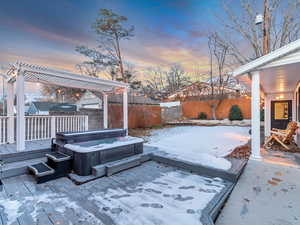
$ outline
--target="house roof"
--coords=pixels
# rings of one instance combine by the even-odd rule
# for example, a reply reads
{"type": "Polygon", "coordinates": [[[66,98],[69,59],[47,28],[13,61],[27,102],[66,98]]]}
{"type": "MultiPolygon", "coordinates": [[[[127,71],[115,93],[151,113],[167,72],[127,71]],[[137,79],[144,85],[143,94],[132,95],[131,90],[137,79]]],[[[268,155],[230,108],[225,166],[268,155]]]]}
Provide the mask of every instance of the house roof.
{"type": "Polygon", "coordinates": [[[241,66],[235,70],[233,72],[233,76],[243,75],[243,74],[247,73],[264,68],[275,66],[279,66],[293,63],[298,62],[300,61],[299,53],[300,47],[300,39],[297,40],[286,45],[268,54],[254,60],[246,64],[241,66]],[[280,59],[282,59],[280,62],[274,63],[273,62],[280,59]],[[271,65],[267,66],[267,65],[273,63],[273,65],[271,65]]]}
{"type": "MultiPolygon", "coordinates": [[[[159,104],[159,101],[153,100],[147,97],[139,95],[136,93],[135,93],[130,89],[129,88],[128,97],[128,103],[131,104],[150,104],[148,105],[155,104],[159,104]]],[[[109,94],[108,97],[108,102],[111,103],[121,103],[123,102],[123,98],[122,94],[109,94]]],[[[102,95],[100,92],[92,91],[90,92],[95,95],[97,98],[102,99],[102,95]]],[[[95,102],[97,102],[96,100],[95,98],[95,102]]]]}
{"type": "MultiPolygon", "coordinates": [[[[171,94],[166,98],[171,99],[175,99],[183,97],[193,97],[206,96],[211,94],[211,86],[209,83],[205,82],[199,82],[199,81],[182,88],[171,94]]],[[[229,88],[227,87],[223,90],[227,93],[236,93],[237,89],[233,88],[229,88]]],[[[217,87],[215,87],[215,92],[217,91],[217,87]]]]}
{"type": "Polygon", "coordinates": [[[38,102],[32,102],[32,103],[36,108],[37,110],[42,111],[58,111],[71,112],[76,111],[76,105],[64,103],[46,102],[40,102],[36,101],[38,102]]]}

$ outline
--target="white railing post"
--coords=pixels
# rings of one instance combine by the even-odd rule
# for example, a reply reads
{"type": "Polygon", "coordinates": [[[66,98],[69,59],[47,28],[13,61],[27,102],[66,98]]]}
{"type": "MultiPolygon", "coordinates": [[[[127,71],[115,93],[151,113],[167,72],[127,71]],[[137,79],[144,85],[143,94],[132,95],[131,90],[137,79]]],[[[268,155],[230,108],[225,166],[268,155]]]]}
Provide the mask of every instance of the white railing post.
{"type": "Polygon", "coordinates": [[[125,88],[123,94],[123,127],[127,132],[128,135],[128,97],[127,88],[125,88]]]}
{"type": "Polygon", "coordinates": [[[17,151],[24,151],[25,149],[25,116],[24,107],[25,109],[24,100],[25,100],[24,93],[24,73],[21,69],[18,73],[16,77],[17,97],[17,136],[16,134],[17,140],[17,151]]]}
{"type": "Polygon", "coordinates": [[[7,142],[10,143],[14,143],[14,130],[15,132],[14,125],[14,88],[14,84],[12,83],[7,83],[7,114],[8,118],[7,125],[7,142]]]}
{"type": "Polygon", "coordinates": [[[84,116],[84,121],[85,125],[84,123],[85,130],[86,132],[89,128],[88,123],[88,116],[84,116]]]}
{"type": "Polygon", "coordinates": [[[108,98],[107,94],[103,94],[103,127],[104,129],[108,128],[108,98]]]}
{"type": "Polygon", "coordinates": [[[51,125],[50,126],[51,131],[50,129],[51,137],[51,138],[55,138],[56,134],[56,117],[55,116],[51,116],[50,121],[51,125]]]}

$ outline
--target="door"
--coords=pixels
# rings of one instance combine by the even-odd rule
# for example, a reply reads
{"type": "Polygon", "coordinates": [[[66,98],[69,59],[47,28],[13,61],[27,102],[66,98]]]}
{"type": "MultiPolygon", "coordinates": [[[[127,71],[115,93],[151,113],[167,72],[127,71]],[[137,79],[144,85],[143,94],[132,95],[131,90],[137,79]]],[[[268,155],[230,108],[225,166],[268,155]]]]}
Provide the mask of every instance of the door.
{"type": "Polygon", "coordinates": [[[292,100],[285,100],[281,101],[271,101],[271,128],[286,129],[286,128],[288,124],[292,119],[292,100]]]}

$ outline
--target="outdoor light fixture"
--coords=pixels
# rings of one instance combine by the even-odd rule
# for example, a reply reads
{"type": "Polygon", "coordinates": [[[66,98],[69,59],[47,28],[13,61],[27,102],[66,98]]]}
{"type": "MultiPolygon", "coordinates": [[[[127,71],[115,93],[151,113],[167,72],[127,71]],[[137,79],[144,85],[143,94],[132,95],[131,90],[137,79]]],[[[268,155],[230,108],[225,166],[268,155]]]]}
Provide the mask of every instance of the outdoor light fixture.
{"type": "Polygon", "coordinates": [[[263,15],[259,14],[257,14],[255,20],[255,24],[258,25],[262,24],[263,22],[263,15]]]}

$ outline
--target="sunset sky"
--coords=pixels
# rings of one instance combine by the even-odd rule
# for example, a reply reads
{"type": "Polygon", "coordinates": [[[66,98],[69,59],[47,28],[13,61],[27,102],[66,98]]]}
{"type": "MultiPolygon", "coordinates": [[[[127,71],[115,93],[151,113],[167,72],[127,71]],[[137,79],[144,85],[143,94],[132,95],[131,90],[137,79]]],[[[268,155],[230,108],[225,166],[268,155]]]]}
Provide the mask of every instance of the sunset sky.
{"type": "MultiPolygon", "coordinates": [[[[75,70],[75,65],[83,61],[83,57],[73,49],[78,45],[96,46],[96,38],[91,28],[91,24],[93,23],[100,8],[106,8],[111,9],[121,15],[128,17],[129,23],[135,26],[135,36],[132,40],[122,43],[125,60],[133,64],[138,68],[142,69],[152,66],[165,66],[175,63],[180,63],[188,71],[199,70],[205,72],[208,66],[207,53],[207,41],[205,36],[208,32],[218,28],[219,21],[216,15],[222,17],[222,6],[219,0],[90,0],[53,0],[49,1],[33,0],[22,1],[18,0],[9,0],[1,2],[0,13],[0,64],[5,64],[19,60],[27,62],[71,70],[75,70]]],[[[228,4],[233,1],[228,0],[228,4]]],[[[236,7],[233,3],[231,7],[236,7]]]]}

